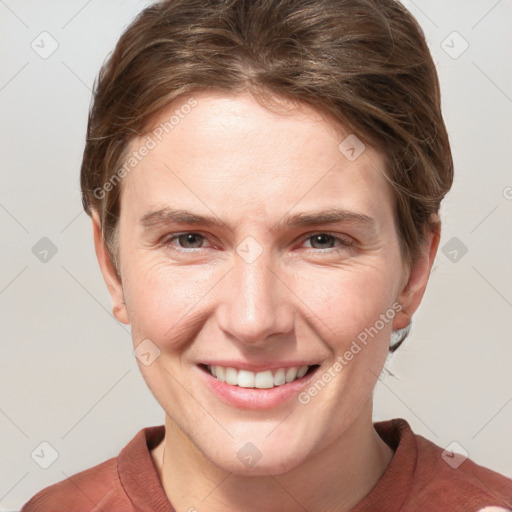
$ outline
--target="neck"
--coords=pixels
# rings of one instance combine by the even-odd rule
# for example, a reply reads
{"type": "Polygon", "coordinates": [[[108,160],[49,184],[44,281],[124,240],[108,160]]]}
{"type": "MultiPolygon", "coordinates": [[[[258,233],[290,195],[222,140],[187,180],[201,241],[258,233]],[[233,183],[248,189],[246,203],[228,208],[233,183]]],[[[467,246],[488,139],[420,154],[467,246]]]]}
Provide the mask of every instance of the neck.
{"type": "Polygon", "coordinates": [[[331,445],[324,450],[314,454],[308,460],[287,473],[263,476],[238,475],[224,470],[205,458],[167,415],[165,439],[151,453],[165,492],[177,512],[192,512],[206,508],[211,512],[223,512],[227,509],[248,512],[290,512],[305,509],[311,512],[344,512],[350,510],[366,496],[379,480],[392,458],[393,452],[376,433],[371,420],[371,402],[356,421],[331,445]]]}

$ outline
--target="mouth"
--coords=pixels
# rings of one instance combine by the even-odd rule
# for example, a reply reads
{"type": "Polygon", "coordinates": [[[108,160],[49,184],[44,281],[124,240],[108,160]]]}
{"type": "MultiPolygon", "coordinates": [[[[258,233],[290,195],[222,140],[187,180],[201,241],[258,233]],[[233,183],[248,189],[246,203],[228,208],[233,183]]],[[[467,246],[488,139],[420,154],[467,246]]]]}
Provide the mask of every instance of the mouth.
{"type": "Polygon", "coordinates": [[[306,364],[302,361],[295,364],[287,362],[285,366],[272,365],[271,367],[247,365],[244,361],[234,365],[226,362],[222,365],[214,364],[217,362],[211,361],[196,365],[202,380],[215,398],[232,407],[241,409],[264,410],[269,410],[290,402],[305,388],[309,385],[320,368],[320,364],[306,364]]]}
{"type": "Polygon", "coordinates": [[[255,372],[245,369],[215,365],[209,365],[199,364],[200,368],[204,371],[208,373],[217,380],[230,386],[249,389],[270,389],[283,386],[301,379],[313,373],[319,366],[318,364],[310,365],[282,367],[255,372]]]}

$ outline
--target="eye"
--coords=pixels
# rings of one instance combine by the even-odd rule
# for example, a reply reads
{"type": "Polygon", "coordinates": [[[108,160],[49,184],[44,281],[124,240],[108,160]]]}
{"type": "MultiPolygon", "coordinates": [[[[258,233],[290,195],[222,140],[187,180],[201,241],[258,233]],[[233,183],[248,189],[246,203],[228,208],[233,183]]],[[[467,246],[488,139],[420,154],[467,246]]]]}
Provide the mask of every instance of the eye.
{"type": "Polygon", "coordinates": [[[167,238],[162,241],[163,245],[168,246],[179,249],[195,249],[202,248],[202,244],[205,240],[204,236],[198,233],[192,232],[181,233],[175,234],[167,238]],[[177,248],[174,243],[175,241],[179,242],[177,248]]]}
{"type": "Polygon", "coordinates": [[[310,241],[314,250],[315,248],[322,249],[335,249],[337,252],[353,245],[353,240],[346,237],[342,237],[333,235],[328,233],[317,233],[309,236],[306,241],[310,241]],[[315,247],[317,244],[325,247],[315,247]],[[333,244],[338,243],[337,247],[333,246],[333,244]]]}
{"type": "MultiPolygon", "coordinates": [[[[348,237],[330,234],[331,233],[315,233],[307,237],[305,241],[311,244],[309,248],[318,250],[315,252],[328,252],[345,250],[353,245],[354,241],[348,237]]],[[[184,251],[196,249],[201,249],[206,248],[204,244],[207,239],[204,235],[194,232],[175,233],[165,238],[161,242],[163,246],[179,251],[184,251]]]]}

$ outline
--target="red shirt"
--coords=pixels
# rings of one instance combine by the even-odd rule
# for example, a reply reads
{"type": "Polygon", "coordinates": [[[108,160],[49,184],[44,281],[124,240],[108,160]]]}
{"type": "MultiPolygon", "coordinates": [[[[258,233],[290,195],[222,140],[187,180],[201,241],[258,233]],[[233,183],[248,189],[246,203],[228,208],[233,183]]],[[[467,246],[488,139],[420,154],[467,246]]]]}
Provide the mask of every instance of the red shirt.
{"type": "MultiPolygon", "coordinates": [[[[351,512],[478,512],[487,507],[502,507],[491,512],[512,512],[512,480],[474,463],[467,458],[456,470],[447,463],[454,460],[450,451],[442,457],[443,449],[419,435],[415,435],[406,421],[401,418],[374,424],[381,437],[395,452],[393,457],[384,474],[366,498],[355,507],[351,512]]],[[[175,512],[164,491],[153,463],[150,452],[163,438],[166,428],[162,425],[142,429],[122,450],[119,455],[42,490],[23,506],[21,512],[175,512]]]]}

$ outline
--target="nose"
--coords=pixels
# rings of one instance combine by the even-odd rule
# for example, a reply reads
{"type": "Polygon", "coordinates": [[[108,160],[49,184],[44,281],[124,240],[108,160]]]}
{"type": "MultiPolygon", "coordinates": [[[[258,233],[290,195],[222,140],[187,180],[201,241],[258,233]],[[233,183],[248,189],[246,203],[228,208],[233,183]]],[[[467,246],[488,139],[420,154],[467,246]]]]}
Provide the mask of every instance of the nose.
{"type": "Polygon", "coordinates": [[[289,334],[293,329],[293,292],[287,287],[283,273],[272,262],[265,250],[254,262],[247,262],[237,254],[234,255],[234,267],[224,281],[223,286],[222,303],[218,309],[220,328],[227,334],[241,343],[255,347],[265,345],[276,340],[281,335],[289,334]]]}

